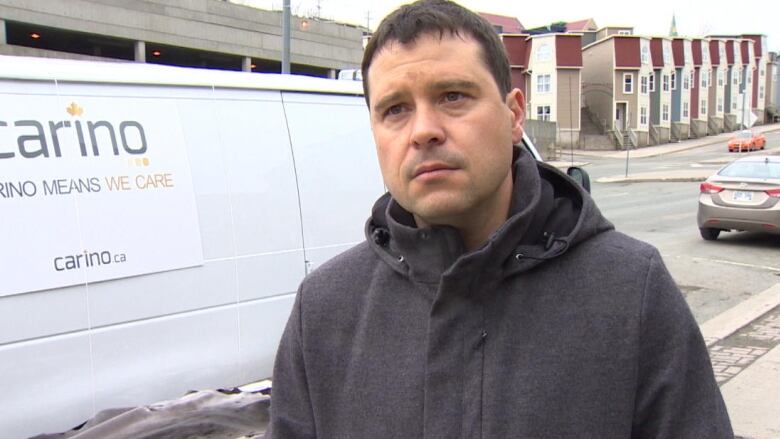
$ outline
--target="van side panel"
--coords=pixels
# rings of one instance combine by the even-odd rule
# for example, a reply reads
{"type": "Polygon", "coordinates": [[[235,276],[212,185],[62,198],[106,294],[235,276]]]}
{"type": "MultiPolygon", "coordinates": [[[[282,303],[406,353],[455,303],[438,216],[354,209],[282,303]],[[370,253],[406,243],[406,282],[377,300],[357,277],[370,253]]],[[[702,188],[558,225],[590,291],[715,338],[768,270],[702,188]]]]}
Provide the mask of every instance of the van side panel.
{"type": "MultiPolygon", "coordinates": [[[[154,85],[148,77],[143,83],[128,83],[88,82],[71,71],[71,81],[0,79],[0,102],[17,101],[17,108],[0,108],[0,121],[11,123],[20,117],[71,117],[64,111],[75,101],[84,108],[86,121],[101,121],[99,109],[114,111],[132,105],[131,114],[160,114],[143,121],[164,137],[169,134],[185,144],[196,214],[188,226],[197,227],[199,239],[187,242],[203,264],[95,282],[81,268],[70,271],[74,285],[0,297],[0,426],[3,437],[13,438],[67,430],[107,408],[142,405],[182,396],[187,390],[236,386],[271,376],[276,349],[298,287],[306,272],[363,239],[363,227],[374,200],[384,192],[363,97],[305,92],[281,92],[271,86],[291,78],[208,72],[219,84],[232,84],[231,88],[188,85],[154,85]]],[[[57,203],[58,216],[49,222],[57,241],[42,239],[29,228],[29,218],[38,208],[14,209],[18,200],[0,199],[0,247],[8,233],[22,233],[32,255],[39,249],[57,255],[60,247],[74,249],[91,233],[103,233],[118,242],[122,235],[143,238],[171,236],[179,230],[111,230],[93,232],[80,215],[88,214],[92,221],[106,221],[97,202],[85,210],[75,195],[46,199],[46,203],[57,203]]],[[[38,172],[48,165],[68,176],[70,160],[94,160],[91,169],[100,170],[104,159],[125,159],[112,156],[110,130],[98,130],[101,158],[79,156],[78,144],[70,141],[60,161],[40,157],[23,164],[38,172]]],[[[0,125],[0,152],[17,151],[17,137],[0,125]]],[[[88,72],[104,65],[62,61],[45,65],[88,72]]],[[[0,282],[9,278],[2,258],[19,258],[17,253],[0,251],[0,282]]],[[[152,240],[143,248],[156,250],[149,257],[165,260],[165,251],[152,240]]],[[[133,219],[160,213],[151,207],[126,214],[133,219]]],[[[154,67],[132,67],[152,75],[154,67]]],[[[0,182],[4,182],[2,171],[9,162],[0,162],[0,182]]],[[[174,73],[198,75],[198,71],[181,70],[174,73]]],[[[327,81],[316,84],[339,88],[327,81]]],[[[15,273],[22,281],[27,273],[15,273]]]]}
{"type": "Polygon", "coordinates": [[[314,269],[325,261],[364,239],[363,229],[374,201],[384,192],[370,127],[368,111],[362,97],[283,93],[288,124],[291,135],[301,197],[301,206],[307,258],[310,269],[314,269]]]}
{"type": "MultiPolygon", "coordinates": [[[[11,439],[24,438],[44,432],[63,431],[74,427],[94,415],[92,371],[90,365],[91,356],[89,334],[82,332],[0,346],[0,388],[4,394],[0,401],[0,429],[3,437],[11,439]]],[[[24,314],[33,317],[34,310],[24,314]]],[[[0,307],[4,307],[4,297],[0,302],[0,307]]]]}

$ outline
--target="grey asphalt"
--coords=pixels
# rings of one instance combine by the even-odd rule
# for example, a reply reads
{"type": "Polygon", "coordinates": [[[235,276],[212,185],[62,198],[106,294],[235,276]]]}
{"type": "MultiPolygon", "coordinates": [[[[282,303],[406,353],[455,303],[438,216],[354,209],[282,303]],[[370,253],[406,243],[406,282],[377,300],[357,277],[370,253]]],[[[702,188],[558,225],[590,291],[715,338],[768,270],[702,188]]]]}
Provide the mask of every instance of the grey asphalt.
{"type": "MultiPolygon", "coordinates": [[[[777,412],[780,405],[780,282],[772,287],[707,321],[700,326],[708,348],[715,373],[731,418],[737,439],[780,439],[780,417],[777,412]]],[[[703,181],[713,173],[712,168],[692,168],[682,170],[669,170],[637,173],[600,178],[595,182],[602,183],[703,181]]],[[[639,148],[628,152],[632,159],[672,154],[718,143],[725,144],[734,133],[725,133],[713,136],[657,146],[639,148]]],[[[586,166],[589,158],[604,158],[625,159],[626,151],[597,151],[573,150],[574,161],[550,162],[563,169],[569,166],[586,166]]],[[[780,130],[780,123],[753,127],[754,131],[761,133],[780,130]]],[[[725,164],[733,158],[724,155],[724,159],[710,160],[708,164],[725,164]]],[[[769,153],[780,154],[780,148],[770,149],[769,153]]]]}

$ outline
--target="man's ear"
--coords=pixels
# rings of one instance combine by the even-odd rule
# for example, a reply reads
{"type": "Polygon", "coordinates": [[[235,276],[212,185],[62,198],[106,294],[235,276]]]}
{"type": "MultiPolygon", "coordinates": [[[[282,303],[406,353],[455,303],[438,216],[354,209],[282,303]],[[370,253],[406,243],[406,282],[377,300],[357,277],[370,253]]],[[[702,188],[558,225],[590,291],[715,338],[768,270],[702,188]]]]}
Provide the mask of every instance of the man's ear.
{"type": "Polygon", "coordinates": [[[506,100],[506,104],[512,115],[512,138],[513,144],[519,144],[523,135],[523,125],[525,118],[525,101],[524,96],[521,90],[517,88],[515,88],[507,94],[506,100]]]}

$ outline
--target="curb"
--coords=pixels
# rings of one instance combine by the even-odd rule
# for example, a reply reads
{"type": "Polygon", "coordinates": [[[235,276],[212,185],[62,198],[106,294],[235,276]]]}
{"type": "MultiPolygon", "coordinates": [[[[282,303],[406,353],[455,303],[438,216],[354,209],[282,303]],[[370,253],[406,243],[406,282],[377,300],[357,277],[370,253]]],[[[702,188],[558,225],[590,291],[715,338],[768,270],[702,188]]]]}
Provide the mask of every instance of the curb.
{"type": "Polygon", "coordinates": [[[780,304],[780,282],[773,286],[714,317],[701,325],[700,329],[706,343],[707,348],[728,337],[757,319],[780,304]]]}
{"type": "Polygon", "coordinates": [[[622,177],[604,177],[596,180],[597,183],[620,183],[643,182],[699,182],[704,181],[709,177],[699,176],[694,176],[686,177],[682,176],[678,177],[670,176],[672,177],[630,177],[626,178],[622,177]]]}

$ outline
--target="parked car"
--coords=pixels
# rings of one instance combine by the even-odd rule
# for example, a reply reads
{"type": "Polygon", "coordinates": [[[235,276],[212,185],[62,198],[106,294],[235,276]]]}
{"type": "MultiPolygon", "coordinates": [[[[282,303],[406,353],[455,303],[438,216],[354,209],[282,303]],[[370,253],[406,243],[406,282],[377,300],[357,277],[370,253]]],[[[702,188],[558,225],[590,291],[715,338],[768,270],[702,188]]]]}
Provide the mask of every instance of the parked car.
{"type": "Polygon", "coordinates": [[[728,143],[728,149],[730,153],[736,151],[741,152],[745,151],[746,152],[756,150],[763,150],[766,142],[764,134],[757,134],[750,130],[742,130],[736,134],[736,136],[730,139],[728,143]]]}
{"type": "Polygon", "coordinates": [[[740,158],[723,167],[714,175],[701,184],[698,211],[698,225],[702,238],[706,240],[715,240],[721,232],[733,230],[766,232],[780,235],[780,156],[761,155],[740,158]]]}

